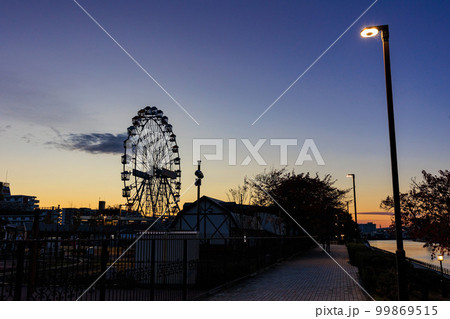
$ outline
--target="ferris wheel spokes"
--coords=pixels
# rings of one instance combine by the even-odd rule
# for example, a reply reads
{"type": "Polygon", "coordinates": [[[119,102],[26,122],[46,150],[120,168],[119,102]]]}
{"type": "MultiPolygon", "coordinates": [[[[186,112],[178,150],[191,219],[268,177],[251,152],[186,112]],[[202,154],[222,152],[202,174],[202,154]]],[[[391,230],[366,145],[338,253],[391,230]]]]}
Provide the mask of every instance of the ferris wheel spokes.
{"type": "Polygon", "coordinates": [[[128,136],[124,143],[124,154],[122,158],[123,170],[121,174],[121,179],[124,183],[123,193],[130,211],[134,211],[146,216],[158,217],[167,212],[170,217],[179,211],[178,203],[181,186],[181,175],[179,151],[172,125],[168,123],[168,117],[163,115],[163,111],[159,110],[155,107],[147,107],[138,111],[137,116],[132,118],[132,125],[127,130],[128,136]]]}

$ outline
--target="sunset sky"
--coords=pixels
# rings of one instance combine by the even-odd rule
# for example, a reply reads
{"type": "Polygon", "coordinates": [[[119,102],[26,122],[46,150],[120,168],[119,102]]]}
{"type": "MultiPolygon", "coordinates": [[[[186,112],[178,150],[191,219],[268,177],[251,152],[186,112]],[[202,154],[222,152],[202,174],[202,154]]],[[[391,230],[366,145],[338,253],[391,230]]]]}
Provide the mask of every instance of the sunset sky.
{"type": "MultiPolygon", "coordinates": [[[[110,205],[123,203],[120,160],[123,136],[137,111],[149,104],[164,110],[177,135],[182,162],[182,193],[193,182],[192,141],[196,138],[223,138],[225,147],[230,139],[238,139],[237,164],[248,155],[240,139],[248,139],[254,144],[261,138],[267,139],[260,152],[268,165],[228,165],[228,148],[224,147],[224,161],[203,161],[204,180],[202,194],[226,200],[226,190],[243,183],[244,178],[274,167],[279,168],[279,148],[270,145],[269,140],[277,138],[298,139],[299,145],[288,148],[288,170],[333,175],[338,188],[349,189],[352,184],[346,173],[356,174],[358,212],[380,212],[380,201],[392,192],[382,46],[380,38],[362,39],[359,34],[363,26],[389,24],[394,101],[401,191],[407,191],[412,177],[420,178],[423,169],[435,174],[440,169],[449,169],[450,149],[450,41],[447,33],[450,29],[450,1],[360,1],[99,1],[77,1],[200,125],[196,124],[74,1],[0,1],[0,71],[0,181],[9,180],[13,194],[36,195],[44,207],[58,205],[65,207],[97,207],[99,197],[110,205]],[[299,166],[294,164],[305,139],[313,139],[326,163],[322,167],[311,161],[299,166]],[[256,123],[251,125],[323,52],[327,52],[256,123]],[[92,152],[85,147],[94,136],[101,145],[92,152]],[[344,34],[345,30],[372,4],[371,8],[344,34]]],[[[359,222],[373,221],[386,226],[390,216],[365,214],[358,218],[359,222]]],[[[181,202],[194,200],[197,193],[193,187],[181,198],[181,202]]]]}

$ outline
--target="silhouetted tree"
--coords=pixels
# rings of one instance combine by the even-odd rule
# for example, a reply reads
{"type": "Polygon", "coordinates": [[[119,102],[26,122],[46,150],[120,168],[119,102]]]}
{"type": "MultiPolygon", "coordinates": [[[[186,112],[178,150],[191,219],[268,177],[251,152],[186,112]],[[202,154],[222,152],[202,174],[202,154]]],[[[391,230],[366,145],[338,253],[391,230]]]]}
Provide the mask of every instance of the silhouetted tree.
{"type": "MultiPolygon", "coordinates": [[[[450,253],[450,170],[439,171],[439,175],[433,175],[423,170],[423,181],[419,182],[413,179],[410,189],[408,193],[400,194],[401,202],[402,222],[412,237],[426,242],[425,246],[431,247],[434,255],[437,252],[446,253],[450,253]]],[[[389,196],[382,201],[380,206],[388,211],[393,209],[393,198],[389,196]]]]}
{"type": "Polygon", "coordinates": [[[104,210],[102,212],[103,215],[110,216],[118,216],[120,215],[121,205],[117,204],[116,205],[110,206],[109,206],[104,210]]]}
{"type": "Polygon", "coordinates": [[[244,184],[243,186],[239,185],[235,188],[231,188],[229,189],[227,194],[226,194],[229,201],[235,202],[239,204],[243,204],[251,201],[251,192],[248,186],[244,184]]]}
{"type": "Polygon", "coordinates": [[[333,186],[335,182],[328,173],[322,180],[317,174],[313,177],[308,173],[303,173],[297,174],[294,172],[287,173],[284,169],[273,169],[270,171],[259,174],[253,179],[247,179],[246,182],[252,191],[253,204],[270,206],[274,204],[268,193],[295,219],[295,222],[287,216],[284,217],[286,223],[291,230],[299,230],[297,223],[312,235],[315,235],[321,238],[328,238],[338,235],[345,234],[347,238],[356,236],[357,232],[357,225],[352,221],[350,216],[344,206],[344,197],[347,191],[339,189],[333,186]]]}
{"type": "Polygon", "coordinates": [[[251,203],[255,205],[262,206],[270,206],[274,205],[273,200],[266,193],[272,194],[281,184],[285,180],[288,175],[285,169],[281,169],[277,170],[272,168],[271,170],[267,172],[264,169],[263,173],[257,174],[253,179],[245,178],[244,181],[244,185],[248,187],[251,193],[251,203]],[[265,192],[261,190],[265,190],[265,192]]]}

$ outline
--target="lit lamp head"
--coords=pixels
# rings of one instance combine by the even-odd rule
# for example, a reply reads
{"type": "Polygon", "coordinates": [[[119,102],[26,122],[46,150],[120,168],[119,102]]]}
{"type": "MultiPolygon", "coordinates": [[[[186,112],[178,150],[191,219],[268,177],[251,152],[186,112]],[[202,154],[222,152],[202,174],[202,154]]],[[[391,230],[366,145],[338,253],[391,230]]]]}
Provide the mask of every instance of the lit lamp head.
{"type": "Polygon", "coordinates": [[[443,255],[438,255],[437,258],[439,261],[443,261],[443,255]]]}
{"type": "Polygon", "coordinates": [[[347,174],[346,177],[347,177],[350,178],[348,177],[354,178],[354,174],[347,174]]]}
{"type": "Polygon", "coordinates": [[[372,26],[364,28],[360,33],[362,37],[367,38],[374,37],[378,35],[381,31],[382,37],[385,41],[389,36],[388,27],[388,25],[380,25],[378,26],[372,26]]]}
{"type": "Polygon", "coordinates": [[[367,38],[376,36],[379,32],[379,31],[378,27],[367,27],[363,29],[360,34],[362,35],[360,36],[367,38]]]}

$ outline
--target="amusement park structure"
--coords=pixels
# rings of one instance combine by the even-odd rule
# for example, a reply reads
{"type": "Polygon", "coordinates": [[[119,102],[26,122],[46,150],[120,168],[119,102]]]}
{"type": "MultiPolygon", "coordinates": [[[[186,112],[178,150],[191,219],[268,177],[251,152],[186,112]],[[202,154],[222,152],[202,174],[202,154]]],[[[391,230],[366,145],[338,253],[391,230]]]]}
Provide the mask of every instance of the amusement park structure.
{"type": "Polygon", "coordinates": [[[122,195],[127,199],[128,212],[136,212],[146,217],[153,217],[165,219],[175,216],[179,211],[178,201],[180,196],[181,182],[181,175],[179,149],[172,126],[168,121],[168,117],[163,115],[163,111],[155,107],[148,106],[137,112],[137,116],[132,117],[132,125],[127,130],[128,135],[124,143],[124,153],[121,158],[123,169],[120,177],[124,184],[122,195]]]}

